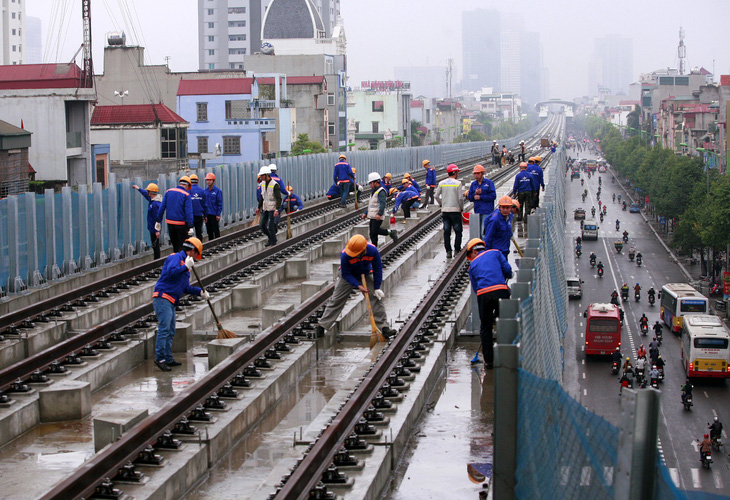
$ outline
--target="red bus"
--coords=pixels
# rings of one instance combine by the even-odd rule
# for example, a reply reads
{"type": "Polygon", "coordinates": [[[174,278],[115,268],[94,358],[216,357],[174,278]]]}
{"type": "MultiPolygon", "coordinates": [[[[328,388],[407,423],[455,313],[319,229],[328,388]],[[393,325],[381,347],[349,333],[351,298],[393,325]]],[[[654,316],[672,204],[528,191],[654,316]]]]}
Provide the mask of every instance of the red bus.
{"type": "Polygon", "coordinates": [[[618,307],[613,304],[601,303],[595,303],[590,305],[584,315],[587,319],[585,335],[585,351],[587,355],[608,355],[621,345],[621,330],[620,315],[618,307]]]}

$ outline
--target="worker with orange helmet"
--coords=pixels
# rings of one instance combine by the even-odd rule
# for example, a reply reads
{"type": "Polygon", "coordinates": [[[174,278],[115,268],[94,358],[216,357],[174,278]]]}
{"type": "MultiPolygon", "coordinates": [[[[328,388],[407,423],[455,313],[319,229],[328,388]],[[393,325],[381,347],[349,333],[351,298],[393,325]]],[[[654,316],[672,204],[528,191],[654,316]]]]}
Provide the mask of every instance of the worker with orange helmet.
{"type": "Polygon", "coordinates": [[[544,193],[545,190],[543,169],[540,166],[539,162],[542,159],[539,156],[532,158],[532,161],[528,162],[527,170],[533,177],[534,188],[531,208],[535,208],[539,207],[539,201],[540,187],[544,193]]]}
{"type": "Polygon", "coordinates": [[[512,222],[513,216],[512,212],[514,207],[513,200],[510,196],[505,195],[500,198],[498,204],[498,209],[493,212],[486,220],[483,228],[484,240],[487,249],[496,249],[502,252],[506,259],[509,256],[510,244],[512,237],[512,222]]]}
{"type": "Polygon", "coordinates": [[[386,312],[383,305],[384,293],[381,289],[382,283],[382,263],[379,251],[374,245],[368,243],[364,236],[357,234],[349,239],[341,254],[340,264],[340,275],[335,282],[333,295],[326,304],[325,310],[316,327],[316,333],[318,337],[322,337],[326,331],[332,328],[336,319],[346,304],[353,289],[357,289],[364,295],[369,295],[373,314],[376,324],[385,337],[393,336],[396,332],[389,327],[386,312]],[[366,283],[364,286],[361,279],[365,274],[366,283]]]}
{"type": "Polygon", "coordinates": [[[473,170],[473,174],[475,179],[471,184],[467,194],[467,198],[474,203],[474,213],[479,215],[479,220],[480,228],[483,227],[484,221],[494,210],[494,202],[496,198],[496,189],[494,183],[489,179],[485,177],[485,168],[481,165],[476,165],[473,170]]]}
{"type": "Polygon", "coordinates": [[[285,213],[298,211],[303,209],[303,202],[299,196],[294,193],[294,188],[290,185],[286,187],[286,195],[283,200],[281,206],[279,210],[280,214],[285,213]]]}
{"type": "Polygon", "coordinates": [[[402,207],[404,215],[403,223],[406,223],[405,219],[410,218],[410,211],[412,206],[420,201],[420,197],[418,191],[413,187],[410,179],[405,177],[402,181],[403,190],[396,195],[394,207],[392,211],[393,216],[402,207]]]}
{"type": "Polygon", "coordinates": [[[202,259],[203,245],[198,238],[192,237],[185,240],[181,246],[181,251],[172,254],[165,259],[160,276],[155,286],[153,294],[153,306],[157,319],[157,332],[155,346],[155,365],[163,371],[170,371],[171,367],[180,366],[180,362],[175,361],[172,355],[172,344],[175,333],[176,315],[176,305],[184,293],[203,297],[208,301],[210,297],[207,291],[189,284],[190,271],[194,266],[196,260],[202,259]]]}
{"type": "Polygon", "coordinates": [[[209,240],[220,237],[220,231],[219,222],[221,217],[223,205],[223,198],[221,189],[215,186],[216,176],[211,172],[206,174],[205,178],[207,186],[205,193],[205,222],[209,240]]]}
{"type": "Polygon", "coordinates": [[[346,201],[351,189],[351,187],[355,182],[355,177],[351,167],[347,160],[346,155],[342,154],[339,157],[338,162],[334,168],[333,177],[335,184],[337,184],[340,190],[341,199],[340,204],[341,208],[346,206],[346,201]]]}
{"type": "Polygon", "coordinates": [[[191,181],[191,186],[190,190],[193,213],[194,228],[195,230],[195,236],[202,241],[203,237],[203,231],[202,231],[205,215],[206,192],[203,188],[199,186],[198,177],[195,173],[189,176],[191,181]]]}
{"type": "Polygon", "coordinates": [[[160,205],[161,205],[162,197],[159,193],[159,189],[156,183],[149,183],[145,190],[135,184],[131,186],[140,192],[141,195],[148,201],[147,220],[147,227],[150,234],[150,241],[153,251],[154,260],[161,258],[159,231],[155,229],[155,225],[160,205]]]}
{"type": "Polygon", "coordinates": [[[381,181],[381,184],[384,189],[387,193],[390,193],[391,188],[393,188],[392,183],[392,174],[390,173],[386,173],[383,177],[381,181]]]}
{"type": "Polygon", "coordinates": [[[447,173],[448,177],[440,182],[437,187],[435,194],[436,202],[440,205],[442,214],[444,237],[444,244],[447,258],[452,258],[451,235],[452,228],[455,234],[454,248],[457,254],[461,249],[463,227],[462,224],[462,216],[464,200],[462,182],[457,178],[460,171],[458,166],[454,164],[450,164],[447,168],[447,173]]]}
{"type": "Polygon", "coordinates": [[[163,216],[167,213],[165,220],[168,226],[168,230],[170,237],[170,241],[173,247],[173,252],[180,252],[186,236],[193,236],[193,230],[194,224],[193,220],[192,203],[189,191],[192,182],[188,176],[182,176],[179,181],[179,186],[167,190],[163,198],[159,209],[155,226],[155,230],[159,232],[161,228],[161,223],[163,216]]]}
{"type": "Polygon", "coordinates": [[[513,194],[519,201],[521,205],[520,209],[520,213],[517,220],[522,221],[525,215],[529,213],[533,205],[531,205],[534,191],[539,187],[533,176],[527,171],[527,163],[523,162],[520,165],[520,171],[515,177],[513,188],[513,194]]]}
{"type": "Polygon", "coordinates": [[[422,165],[426,170],[426,178],[424,183],[425,189],[423,199],[423,209],[427,208],[429,203],[434,204],[434,192],[437,185],[437,180],[436,171],[431,164],[429,159],[428,161],[427,159],[422,161],[422,165]]]}
{"type": "MultiPolygon", "coordinates": [[[[475,237],[467,243],[466,250],[466,257],[470,261],[469,274],[472,288],[477,297],[480,320],[480,336],[485,367],[489,369],[493,368],[493,326],[495,318],[498,317],[498,305],[500,299],[508,299],[510,295],[510,290],[506,283],[512,276],[512,269],[505,256],[496,249],[487,249],[485,242],[475,237]]],[[[478,350],[471,363],[479,363],[478,350]]]]}

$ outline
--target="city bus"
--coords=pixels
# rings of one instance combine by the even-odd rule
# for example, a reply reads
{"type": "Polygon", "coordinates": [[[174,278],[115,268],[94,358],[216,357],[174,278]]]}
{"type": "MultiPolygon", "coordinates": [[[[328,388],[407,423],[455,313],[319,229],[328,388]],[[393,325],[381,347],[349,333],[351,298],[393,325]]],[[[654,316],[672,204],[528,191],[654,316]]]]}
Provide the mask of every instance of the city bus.
{"type": "Polygon", "coordinates": [[[660,314],[664,324],[670,327],[671,331],[677,333],[681,331],[682,325],[682,317],[694,314],[708,314],[709,308],[709,302],[707,298],[688,284],[684,283],[670,283],[663,286],[661,292],[661,303],[660,314]]]}
{"type": "Polygon", "coordinates": [[[682,328],[682,344],[681,357],[684,368],[688,377],[705,377],[726,378],[730,377],[730,334],[719,317],[710,315],[691,315],[684,318],[682,328]]]}
{"type": "Polygon", "coordinates": [[[585,334],[585,349],[586,355],[608,355],[613,353],[617,347],[621,346],[621,330],[620,315],[618,307],[613,304],[603,303],[592,303],[584,315],[587,319],[585,334]]]}

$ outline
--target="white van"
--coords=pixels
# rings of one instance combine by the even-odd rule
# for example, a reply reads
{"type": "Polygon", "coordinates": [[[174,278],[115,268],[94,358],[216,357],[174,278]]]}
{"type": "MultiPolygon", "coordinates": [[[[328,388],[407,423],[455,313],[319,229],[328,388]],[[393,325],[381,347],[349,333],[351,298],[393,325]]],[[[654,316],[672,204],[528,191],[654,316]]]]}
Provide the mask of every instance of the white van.
{"type": "Polygon", "coordinates": [[[581,235],[583,240],[598,240],[598,228],[596,220],[585,220],[583,224],[582,231],[581,235]]]}

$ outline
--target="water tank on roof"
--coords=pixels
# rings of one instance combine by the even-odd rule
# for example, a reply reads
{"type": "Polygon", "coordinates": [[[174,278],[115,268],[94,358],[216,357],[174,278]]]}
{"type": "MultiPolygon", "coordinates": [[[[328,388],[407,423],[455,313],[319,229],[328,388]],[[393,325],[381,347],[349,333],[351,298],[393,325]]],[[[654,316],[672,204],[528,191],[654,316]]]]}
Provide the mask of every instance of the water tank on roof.
{"type": "Polygon", "coordinates": [[[125,46],[126,42],[126,34],[122,31],[120,32],[111,32],[107,34],[107,42],[108,46],[125,46]]]}

